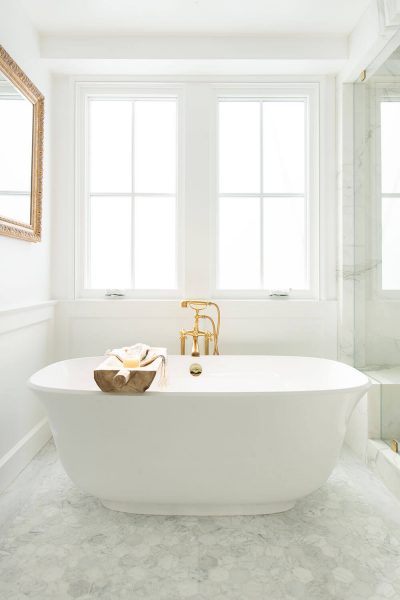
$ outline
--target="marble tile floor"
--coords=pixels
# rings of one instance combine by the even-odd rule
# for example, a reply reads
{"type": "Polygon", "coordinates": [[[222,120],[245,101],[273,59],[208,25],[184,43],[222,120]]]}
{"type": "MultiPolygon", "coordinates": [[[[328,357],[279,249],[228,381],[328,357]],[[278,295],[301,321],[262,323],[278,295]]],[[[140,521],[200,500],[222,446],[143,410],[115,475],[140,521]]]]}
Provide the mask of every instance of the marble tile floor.
{"type": "Polygon", "coordinates": [[[179,517],[139,516],[113,512],[102,507],[99,501],[76,488],[67,477],[58,460],[54,447],[50,442],[0,498],[0,600],[7,600],[263,600],[380,600],[400,598],[400,505],[374,474],[347,451],[326,485],[301,502],[291,511],[277,515],[250,517],[179,517]]]}

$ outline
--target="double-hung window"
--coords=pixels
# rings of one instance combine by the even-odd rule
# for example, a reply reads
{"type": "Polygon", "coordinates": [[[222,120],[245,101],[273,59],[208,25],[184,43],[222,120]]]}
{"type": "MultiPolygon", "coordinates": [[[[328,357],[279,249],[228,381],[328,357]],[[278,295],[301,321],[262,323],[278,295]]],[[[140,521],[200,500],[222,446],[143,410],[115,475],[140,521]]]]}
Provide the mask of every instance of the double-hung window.
{"type": "Polygon", "coordinates": [[[317,212],[318,167],[315,100],[311,92],[303,94],[285,90],[266,90],[258,96],[231,93],[218,97],[218,198],[217,221],[217,264],[216,289],[223,293],[262,295],[283,293],[310,296],[316,286],[316,233],[315,223],[317,212]]]}
{"type": "Polygon", "coordinates": [[[315,83],[291,84],[217,84],[203,81],[178,84],[126,84],[110,82],[102,84],[77,83],[77,196],[76,292],[79,297],[102,297],[107,290],[119,289],[128,297],[178,297],[184,294],[234,298],[264,298],[283,293],[295,298],[314,298],[318,297],[319,173],[319,85],[315,83]]]}
{"type": "Polygon", "coordinates": [[[84,267],[81,271],[79,286],[87,295],[103,295],[105,290],[118,289],[129,295],[152,295],[161,289],[164,294],[175,293],[178,287],[177,234],[177,179],[178,96],[155,90],[135,90],[112,94],[94,92],[85,95],[82,103],[85,107],[82,128],[84,135],[83,152],[79,172],[84,174],[80,179],[81,234],[80,257],[84,256],[84,267]]]}
{"type": "Polygon", "coordinates": [[[381,288],[384,293],[400,291],[400,198],[400,165],[399,161],[400,151],[400,88],[396,91],[386,92],[378,98],[378,119],[380,119],[380,138],[378,138],[378,155],[380,159],[378,163],[377,192],[381,208],[381,288]]]}

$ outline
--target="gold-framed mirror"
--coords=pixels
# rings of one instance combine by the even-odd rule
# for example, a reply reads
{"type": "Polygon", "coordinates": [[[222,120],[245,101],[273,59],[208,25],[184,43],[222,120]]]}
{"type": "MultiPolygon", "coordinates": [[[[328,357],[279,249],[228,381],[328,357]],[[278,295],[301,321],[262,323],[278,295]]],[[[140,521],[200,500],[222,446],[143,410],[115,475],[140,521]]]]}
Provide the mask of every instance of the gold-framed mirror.
{"type": "Polygon", "coordinates": [[[0,216],[0,234],[34,242],[41,241],[42,190],[43,168],[44,102],[44,97],[37,88],[4,49],[0,45],[0,216]]]}

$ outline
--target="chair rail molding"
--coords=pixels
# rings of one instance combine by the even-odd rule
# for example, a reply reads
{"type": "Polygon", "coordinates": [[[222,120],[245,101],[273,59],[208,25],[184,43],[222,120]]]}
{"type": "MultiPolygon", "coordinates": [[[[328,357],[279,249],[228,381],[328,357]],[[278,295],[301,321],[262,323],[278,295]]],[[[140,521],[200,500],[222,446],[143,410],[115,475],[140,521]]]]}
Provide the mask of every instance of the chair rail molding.
{"type": "Polygon", "coordinates": [[[0,335],[8,333],[17,329],[21,329],[40,322],[51,320],[54,316],[54,312],[57,301],[53,300],[48,300],[46,301],[42,301],[29,305],[13,306],[0,309],[0,335]]]}

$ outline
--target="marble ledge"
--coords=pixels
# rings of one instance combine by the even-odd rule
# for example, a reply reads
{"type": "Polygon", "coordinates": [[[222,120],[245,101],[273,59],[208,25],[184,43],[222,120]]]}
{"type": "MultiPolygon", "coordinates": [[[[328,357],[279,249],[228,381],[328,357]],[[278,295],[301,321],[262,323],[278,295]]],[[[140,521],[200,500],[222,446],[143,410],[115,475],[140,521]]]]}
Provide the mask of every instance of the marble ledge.
{"type": "Polygon", "coordinates": [[[383,482],[386,486],[394,495],[400,501],[400,455],[392,451],[386,443],[381,440],[368,439],[367,454],[367,463],[369,467],[383,482]]]}

